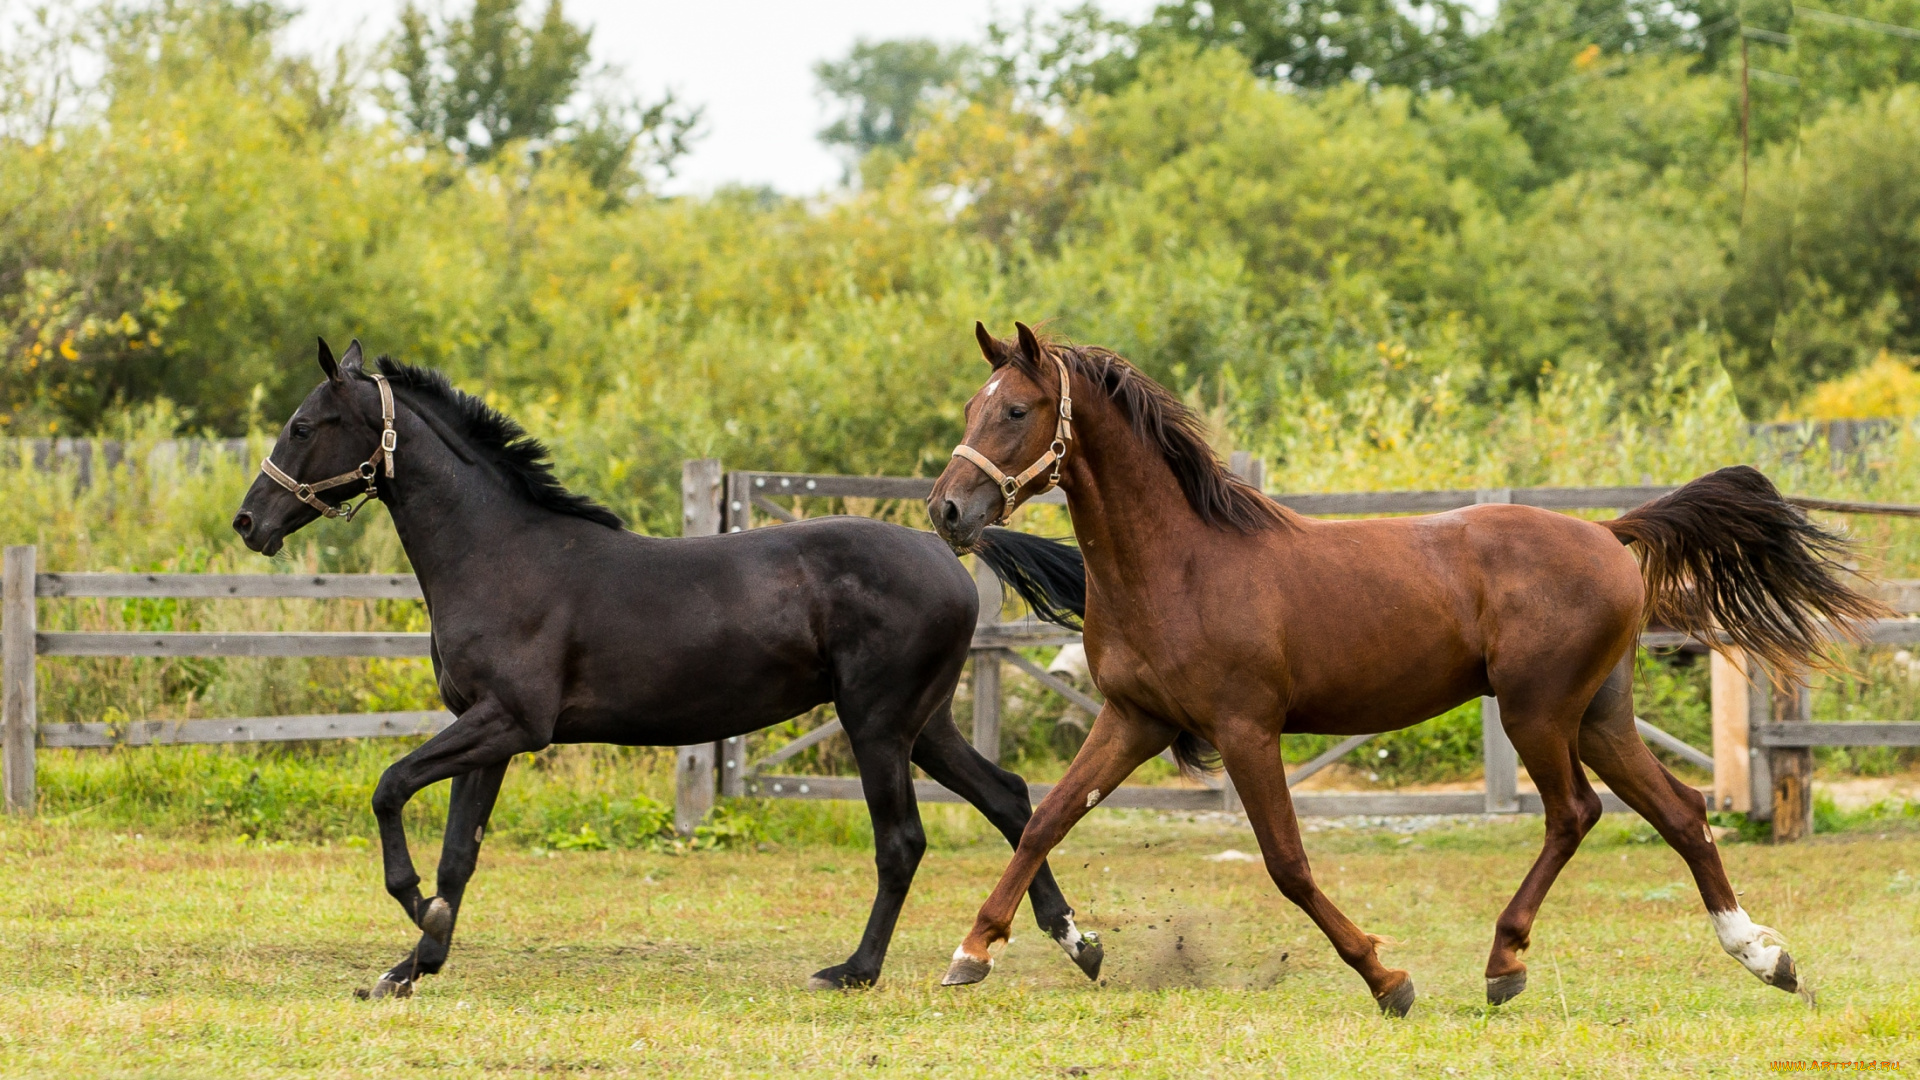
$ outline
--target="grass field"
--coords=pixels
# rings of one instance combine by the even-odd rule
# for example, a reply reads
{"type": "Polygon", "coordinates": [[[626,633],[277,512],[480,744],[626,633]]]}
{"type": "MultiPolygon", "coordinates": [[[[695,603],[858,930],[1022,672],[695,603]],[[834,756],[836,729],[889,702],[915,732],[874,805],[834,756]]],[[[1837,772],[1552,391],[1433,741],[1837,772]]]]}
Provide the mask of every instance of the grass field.
{"type": "MultiPolygon", "coordinates": [[[[1453,824],[1405,835],[1378,829],[1321,830],[1308,838],[1322,884],[1367,929],[1398,941],[1386,958],[1413,971],[1422,997],[1408,1021],[1385,1021],[1308,921],[1277,895],[1257,862],[1207,860],[1224,849],[1255,849],[1244,827],[1102,811],[1054,859],[1081,921],[1109,940],[1106,984],[1093,987],[1026,920],[988,983],[959,991],[936,986],[947,957],[1004,859],[1004,848],[956,840],[928,853],[879,989],[818,995],[799,988],[810,971],[841,959],[859,933],[873,884],[867,854],[846,845],[700,854],[487,852],[470,893],[452,963],[411,1000],[370,1004],[351,995],[401,954],[408,928],[380,888],[376,854],[359,846],[267,846],[44,825],[0,825],[0,1075],[421,1075],[425,1074],[1099,1076],[1751,1076],[1778,1060],[1900,1061],[1893,1075],[1920,1073],[1920,833],[1909,820],[1784,848],[1731,842],[1724,853],[1750,912],[1785,932],[1822,1001],[1817,1011],[1754,980],[1716,946],[1681,863],[1642,826],[1609,817],[1561,879],[1542,914],[1530,959],[1532,989],[1499,1011],[1483,1006],[1481,970],[1493,919],[1535,853],[1539,822],[1453,824]]],[[[958,820],[935,835],[978,835],[958,820]]]]}

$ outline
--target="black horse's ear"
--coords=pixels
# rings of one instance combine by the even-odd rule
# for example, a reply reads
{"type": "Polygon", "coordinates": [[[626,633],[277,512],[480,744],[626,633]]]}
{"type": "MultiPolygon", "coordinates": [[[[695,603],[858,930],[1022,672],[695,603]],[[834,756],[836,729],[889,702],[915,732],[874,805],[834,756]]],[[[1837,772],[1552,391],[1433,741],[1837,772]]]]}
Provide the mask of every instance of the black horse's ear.
{"type": "Polygon", "coordinates": [[[361,344],[356,337],[351,342],[340,363],[340,367],[343,371],[356,372],[363,368],[363,357],[361,344]]]}
{"type": "Polygon", "coordinates": [[[324,338],[320,338],[318,345],[318,362],[328,379],[336,382],[340,380],[339,370],[332,352],[324,338]]]}
{"type": "Polygon", "coordinates": [[[1007,362],[1008,358],[1005,346],[989,332],[982,322],[976,321],[976,337],[984,357],[993,369],[997,370],[1007,362]]]}
{"type": "Polygon", "coordinates": [[[1016,322],[1016,329],[1021,354],[1027,362],[1037,368],[1042,358],[1042,347],[1033,330],[1024,323],[1016,322]]]}

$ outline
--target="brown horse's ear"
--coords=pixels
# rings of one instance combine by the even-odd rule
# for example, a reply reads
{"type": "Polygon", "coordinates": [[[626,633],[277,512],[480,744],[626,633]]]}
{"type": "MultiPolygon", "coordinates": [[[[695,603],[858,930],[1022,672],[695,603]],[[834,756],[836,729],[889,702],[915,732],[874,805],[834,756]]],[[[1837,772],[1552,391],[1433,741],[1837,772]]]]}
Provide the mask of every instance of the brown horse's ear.
{"type": "Polygon", "coordinates": [[[320,338],[318,345],[318,363],[330,381],[339,382],[340,378],[339,370],[332,352],[324,338],[320,338]]]}
{"type": "Polygon", "coordinates": [[[1042,348],[1033,330],[1024,323],[1016,322],[1016,329],[1021,353],[1025,360],[1036,368],[1042,359],[1042,348]]]}
{"type": "Polygon", "coordinates": [[[340,368],[347,372],[356,372],[361,370],[363,366],[363,357],[361,343],[355,338],[351,342],[341,361],[340,368]]]}
{"type": "Polygon", "coordinates": [[[999,340],[993,337],[982,322],[976,321],[976,337],[984,357],[993,369],[997,370],[1008,361],[1007,349],[999,340]]]}

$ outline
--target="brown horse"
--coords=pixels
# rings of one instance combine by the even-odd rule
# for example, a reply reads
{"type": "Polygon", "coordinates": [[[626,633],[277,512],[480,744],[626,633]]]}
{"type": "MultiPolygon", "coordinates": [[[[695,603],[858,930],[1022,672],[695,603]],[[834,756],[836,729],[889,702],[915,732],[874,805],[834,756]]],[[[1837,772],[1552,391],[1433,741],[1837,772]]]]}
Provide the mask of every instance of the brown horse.
{"type": "Polygon", "coordinates": [[[1720,863],[1700,797],[1654,759],[1633,728],[1632,681],[1636,636],[1650,616],[1711,641],[1726,640],[1784,671],[1802,665],[1830,627],[1879,614],[1878,606],[1837,580],[1840,540],[1814,526],[1753,468],[1725,468],[1610,522],[1593,523],[1526,506],[1488,505],[1417,518],[1323,521],[1301,518],[1228,475],[1205,442],[1198,419],[1166,391],[1109,351],[1043,342],[1023,324],[1014,343],[976,332],[993,374],[967,406],[966,444],[938,480],[928,506],[935,528],[958,552],[1051,481],[1064,490],[1086,566],[1085,626],[1088,660],[1107,701],[1065,777],[1045,798],[944,978],[950,986],[985,979],[1030,879],[1075,823],[1142,763],[1169,746],[1191,768],[1210,745],[1219,748],[1280,891],[1311,917],[1389,1015],[1404,1016],[1415,999],[1410,976],[1379,961],[1375,938],[1352,923],[1315,884],[1299,835],[1279,752],[1283,731],[1343,735],[1404,729],[1481,695],[1497,695],[1504,727],[1540,792],[1547,830],[1541,854],[1497,922],[1486,974],[1488,999],[1498,1005],[1524,990],[1528,935],[1547,890],[1602,811],[1583,764],[1655,827],[1690,867],[1721,945],[1766,984],[1793,992],[1802,986],[1777,933],[1748,919],[1720,863]]]}

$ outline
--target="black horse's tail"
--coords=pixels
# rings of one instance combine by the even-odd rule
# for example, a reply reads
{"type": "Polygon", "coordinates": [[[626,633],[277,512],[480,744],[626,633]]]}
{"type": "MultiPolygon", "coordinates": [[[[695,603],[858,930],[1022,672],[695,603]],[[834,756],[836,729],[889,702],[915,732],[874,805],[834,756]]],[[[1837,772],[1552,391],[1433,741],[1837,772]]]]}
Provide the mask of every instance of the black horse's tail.
{"type": "MultiPolygon", "coordinates": [[[[1051,540],[992,526],[985,531],[974,549],[1006,584],[1010,584],[1040,619],[1073,629],[1081,629],[1085,612],[1086,592],[1084,560],[1078,548],[1063,541],[1051,540]]],[[[1219,770],[1219,753],[1199,736],[1182,731],[1171,747],[1180,771],[1192,777],[1219,770]]]]}
{"type": "Polygon", "coordinates": [[[986,528],[973,550],[1004,582],[1012,586],[1040,619],[1071,629],[1081,629],[1085,612],[1086,596],[1084,560],[1078,548],[1070,543],[1034,536],[999,527],[986,528]]]}
{"type": "Polygon", "coordinates": [[[1849,588],[1843,581],[1846,540],[1810,521],[1800,509],[1786,500],[1764,474],[1745,465],[1723,468],[1603,525],[1626,543],[1640,546],[1648,618],[1712,643],[1723,633],[1731,644],[1764,661],[1780,677],[1797,672],[1834,633],[1854,634],[1854,622],[1886,615],[1884,605],[1849,588]]]}

